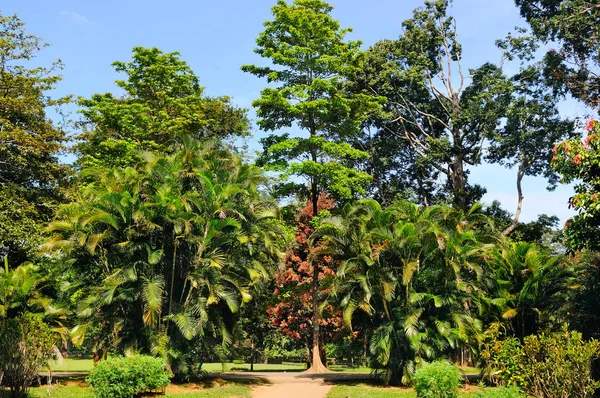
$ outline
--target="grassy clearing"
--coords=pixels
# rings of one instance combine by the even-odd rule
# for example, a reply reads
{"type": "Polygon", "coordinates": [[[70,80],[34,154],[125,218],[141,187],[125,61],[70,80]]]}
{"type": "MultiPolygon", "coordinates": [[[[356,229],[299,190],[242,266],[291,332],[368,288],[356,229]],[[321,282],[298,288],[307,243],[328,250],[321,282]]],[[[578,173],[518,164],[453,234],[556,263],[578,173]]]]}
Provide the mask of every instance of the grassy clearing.
{"type": "MultiPolygon", "coordinates": [[[[64,358],[61,363],[54,362],[50,365],[53,372],[85,372],[90,371],[93,367],[93,363],[92,359],[64,358]]],[[[254,371],[265,371],[269,372],[282,371],[302,371],[306,369],[305,363],[285,363],[283,364],[254,364],[254,371]]],[[[223,364],[219,363],[208,363],[203,365],[203,370],[210,372],[228,372],[243,369],[243,371],[250,371],[250,364],[241,364],[227,363],[223,364]]]]}
{"type": "MultiPolygon", "coordinates": [[[[221,385],[214,385],[209,387],[200,385],[172,385],[168,387],[164,397],[171,398],[245,398],[250,397],[251,389],[247,386],[239,384],[228,383],[221,385]]],[[[31,390],[31,396],[35,398],[94,398],[93,391],[82,382],[77,384],[63,385],[48,387],[38,387],[31,390]]]]}
{"type": "MultiPolygon", "coordinates": [[[[365,384],[358,384],[354,385],[337,385],[332,388],[326,398],[416,398],[417,396],[415,390],[410,388],[384,387],[365,384]]],[[[468,386],[464,389],[461,389],[459,393],[459,397],[464,398],[474,398],[476,393],[480,391],[490,391],[495,389],[493,388],[486,388],[482,389],[474,386],[468,386]]]]}
{"type": "MultiPolygon", "coordinates": [[[[254,364],[254,371],[261,372],[294,371],[299,372],[306,369],[305,363],[285,363],[281,364],[254,364]]],[[[219,363],[207,363],[203,365],[202,369],[208,372],[218,372],[241,371],[250,371],[250,364],[241,364],[227,363],[223,364],[219,363]]]]}
{"type": "Polygon", "coordinates": [[[64,358],[61,363],[55,362],[51,362],[50,366],[53,372],[83,372],[90,371],[93,367],[93,359],[64,358]]]}

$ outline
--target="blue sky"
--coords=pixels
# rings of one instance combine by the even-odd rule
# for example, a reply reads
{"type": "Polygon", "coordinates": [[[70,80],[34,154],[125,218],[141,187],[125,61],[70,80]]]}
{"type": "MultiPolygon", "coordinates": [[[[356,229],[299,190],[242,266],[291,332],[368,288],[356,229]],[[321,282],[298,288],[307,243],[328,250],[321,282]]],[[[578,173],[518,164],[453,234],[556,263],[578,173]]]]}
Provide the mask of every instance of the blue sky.
{"type": "MultiPolygon", "coordinates": [[[[39,64],[47,64],[59,58],[66,64],[62,81],[56,91],[56,95],[71,94],[87,97],[94,93],[116,92],[114,80],[120,78],[110,65],[114,60],[128,61],[133,46],[155,46],[165,51],[179,51],[194,70],[210,95],[230,95],[239,106],[249,107],[252,100],[257,97],[266,82],[240,71],[240,65],[250,63],[265,63],[253,53],[255,39],[262,29],[262,22],[270,18],[270,8],[276,0],[181,0],[172,2],[149,0],[86,0],[3,0],[0,9],[3,15],[17,13],[26,24],[28,32],[42,37],[52,46],[43,50],[38,59],[39,64]]],[[[452,12],[456,16],[460,40],[464,46],[464,67],[476,67],[487,61],[495,62],[500,58],[493,41],[506,35],[515,26],[525,26],[512,0],[456,0],[452,12]]],[[[330,0],[334,8],[333,14],[344,27],[350,26],[355,29],[350,38],[363,40],[365,47],[383,38],[396,38],[400,32],[401,22],[410,16],[413,9],[421,5],[421,0],[330,0]]],[[[573,214],[567,208],[568,197],[572,195],[572,188],[563,186],[552,192],[547,192],[545,180],[526,177],[524,183],[525,199],[522,220],[527,221],[534,219],[541,213],[558,215],[563,221],[573,214]]],[[[491,165],[482,165],[473,170],[470,179],[489,189],[484,201],[499,199],[508,210],[513,211],[516,203],[515,172],[491,165]]],[[[561,105],[561,111],[568,116],[584,116],[587,109],[573,100],[561,105]]],[[[255,129],[255,138],[263,134],[255,129]]]]}

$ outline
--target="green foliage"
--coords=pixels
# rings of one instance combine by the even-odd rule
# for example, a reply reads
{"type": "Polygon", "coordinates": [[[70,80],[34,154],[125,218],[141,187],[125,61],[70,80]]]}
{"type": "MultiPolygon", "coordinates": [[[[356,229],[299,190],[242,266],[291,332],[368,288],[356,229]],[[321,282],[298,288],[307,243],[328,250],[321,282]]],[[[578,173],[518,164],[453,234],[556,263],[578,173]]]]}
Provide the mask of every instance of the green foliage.
{"type": "Polygon", "coordinates": [[[517,386],[503,386],[493,389],[489,389],[485,391],[476,392],[475,397],[478,398],[526,398],[526,397],[517,386]]]}
{"type": "Polygon", "coordinates": [[[497,247],[492,253],[486,280],[481,283],[480,287],[486,294],[479,299],[479,306],[492,318],[490,322],[501,322],[506,326],[512,335],[520,338],[546,330],[551,330],[562,324],[561,313],[576,281],[574,269],[565,258],[552,255],[545,250],[529,243],[521,242],[508,242],[504,245],[497,247]]]}
{"type": "Polygon", "coordinates": [[[169,152],[177,136],[186,135],[196,139],[205,138],[224,138],[248,135],[249,125],[245,110],[234,106],[229,97],[208,97],[203,94],[204,89],[199,83],[199,79],[177,52],[165,53],[156,48],[134,47],[131,62],[113,62],[116,71],[126,74],[126,80],[117,80],[116,85],[126,93],[124,99],[110,93],[93,95],[90,99],[80,99],[83,133],[78,137],[82,140],[75,148],[80,157],[77,164],[92,173],[95,168],[126,167],[141,161],[141,151],[159,153],[169,152]]]}
{"type": "Polygon", "coordinates": [[[272,9],[274,20],[265,22],[265,30],[258,36],[256,53],[271,60],[275,67],[261,67],[253,65],[244,65],[242,69],[277,85],[263,90],[260,98],[252,103],[257,109],[259,127],[271,131],[290,126],[295,123],[310,134],[308,138],[291,138],[286,134],[279,136],[271,136],[263,140],[264,153],[257,163],[273,170],[283,172],[282,179],[294,175],[306,180],[314,203],[321,189],[340,198],[348,198],[357,193],[364,193],[364,187],[371,179],[366,173],[346,166],[347,161],[368,157],[366,153],[341,142],[336,142],[355,135],[367,114],[377,106],[377,101],[361,94],[350,94],[346,89],[346,79],[360,70],[361,61],[360,42],[343,41],[350,29],[342,29],[339,23],[330,16],[333,7],[320,0],[297,0],[290,4],[280,0],[272,9]]]}
{"type": "MultiPolygon", "coordinates": [[[[510,85],[499,67],[489,63],[468,71],[462,69],[462,47],[458,40],[455,21],[448,11],[450,2],[446,0],[431,0],[413,11],[413,17],[403,22],[401,36],[395,41],[385,40],[377,43],[369,50],[367,68],[357,75],[354,91],[385,97],[384,113],[375,113],[370,122],[378,131],[373,141],[368,130],[364,139],[370,142],[373,154],[381,155],[381,160],[375,159],[370,167],[386,169],[387,160],[394,164],[403,163],[400,168],[407,171],[405,179],[414,178],[414,181],[400,181],[398,188],[409,189],[423,204],[430,204],[440,192],[431,184],[421,181],[445,174],[455,203],[465,211],[480,198],[473,196],[478,190],[468,185],[465,165],[476,165],[481,162],[483,141],[496,129],[507,103],[510,85]]],[[[381,183],[389,179],[379,171],[374,173],[381,183]]],[[[377,187],[383,199],[387,196],[382,188],[377,187]]],[[[448,199],[442,191],[439,198],[448,199]]]]}
{"type": "Polygon", "coordinates": [[[411,384],[414,372],[419,363],[453,355],[459,347],[476,348],[478,336],[481,332],[481,323],[476,309],[472,302],[487,260],[496,238],[485,231],[489,221],[479,211],[478,205],[465,214],[459,209],[443,206],[422,207],[406,201],[398,201],[383,210],[376,201],[368,200],[344,206],[339,216],[324,220],[312,239],[322,239],[323,243],[313,254],[332,256],[339,264],[331,300],[342,306],[345,324],[351,326],[357,310],[364,311],[376,327],[369,342],[370,366],[383,374],[385,383],[398,384],[411,384]]]}
{"type": "Polygon", "coordinates": [[[63,201],[69,168],[59,163],[58,158],[67,140],[64,125],[54,122],[48,117],[46,110],[54,107],[60,116],[62,106],[70,101],[69,97],[53,99],[50,93],[62,79],[56,72],[63,68],[60,60],[49,67],[31,67],[32,60],[45,45],[41,38],[26,33],[24,25],[16,15],[6,16],[0,15],[0,123],[0,258],[8,256],[12,263],[18,264],[36,259],[38,246],[43,240],[42,231],[45,224],[50,221],[58,204],[63,201]]]}
{"type": "Polygon", "coordinates": [[[600,181],[597,167],[600,163],[600,122],[593,120],[588,120],[586,127],[588,134],[583,140],[576,138],[559,143],[554,149],[555,154],[552,159],[554,168],[563,177],[561,181],[565,183],[576,182],[575,189],[575,194],[570,200],[569,206],[578,211],[577,215],[566,222],[564,230],[567,246],[574,251],[585,247],[594,250],[600,248],[600,200],[600,181]]]}
{"type": "Polygon", "coordinates": [[[461,376],[460,372],[456,366],[442,361],[438,361],[425,365],[416,371],[414,378],[414,385],[418,398],[458,398],[458,390],[460,383],[461,376]]]}
{"type": "MultiPolygon", "coordinates": [[[[76,342],[81,343],[88,329],[96,330],[94,352],[101,359],[110,347],[116,347],[119,352],[139,351],[159,355],[181,363],[188,363],[185,353],[202,347],[219,345],[209,336],[221,336],[223,345],[230,342],[231,314],[252,299],[252,289],[268,280],[272,266],[279,262],[284,235],[280,232],[277,209],[274,203],[261,197],[257,187],[264,180],[258,168],[243,164],[239,158],[217,144],[200,142],[183,137],[172,155],[148,156],[146,161],[135,168],[113,169],[97,176],[98,182],[81,189],[79,201],[61,208],[57,220],[48,227],[54,235],[45,247],[55,254],[69,260],[68,266],[80,288],[81,298],[77,304],[80,324],[71,332],[76,342]]],[[[201,364],[202,360],[199,354],[194,360],[201,364]]]]}
{"type": "Polygon", "coordinates": [[[544,57],[544,74],[547,80],[554,88],[556,92],[566,91],[590,106],[597,109],[600,105],[600,91],[597,89],[600,81],[597,71],[599,65],[598,52],[600,48],[599,30],[600,8],[595,0],[515,0],[516,4],[519,8],[523,17],[529,22],[533,32],[540,41],[552,44],[544,57]]]}
{"type": "Polygon", "coordinates": [[[137,355],[130,357],[115,357],[99,362],[92,370],[89,375],[88,379],[89,385],[93,388],[94,394],[97,398],[129,398],[139,396],[144,393],[163,390],[170,383],[169,376],[163,361],[157,358],[141,355],[137,355]]]}
{"type": "Polygon", "coordinates": [[[533,396],[546,398],[591,397],[600,384],[593,379],[591,371],[592,362],[600,352],[600,344],[597,340],[583,341],[580,332],[568,331],[566,325],[561,333],[535,335],[526,337],[522,343],[516,339],[510,338],[503,341],[498,341],[490,348],[491,367],[497,371],[497,377],[508,385],[516,385],[528,394],[533,396]]]}
{"type": "Polygon", "coordinates": [[[24,315],[17,317],[0,320],[0,374],[2,374],[2,385],[9,387],[12,397],[24,397],[41,370],[48,365],[49,360],[54,359],[54,348],[57,341],[57,337],[48,326],[37,317],[30,315],[24,315]]]}

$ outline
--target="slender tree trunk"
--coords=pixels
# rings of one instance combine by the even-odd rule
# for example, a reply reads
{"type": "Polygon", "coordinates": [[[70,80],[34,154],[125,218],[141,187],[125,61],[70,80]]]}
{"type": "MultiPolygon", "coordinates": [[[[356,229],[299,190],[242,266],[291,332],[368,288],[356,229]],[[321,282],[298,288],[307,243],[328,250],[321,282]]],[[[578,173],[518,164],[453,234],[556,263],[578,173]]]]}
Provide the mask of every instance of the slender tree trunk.
{"type": "Polygon", "coordinates": [[[363,339],[363,347],[362,362],[362,366],[366,367],[367,365],[368,339],[366,331],[365,331],[363,339]]]}
{"type": "Polygon", "coordinates": [[[512,222],[510,226],[505,229],[502,233],[502,235],[507,236],[515,230],[518,225],[520,216],[522,209],[522,204],[524,198],[522,192],[522,180],[524,176],[525,172],[524,161],[524,156],[522,152],[520,156],[521,161],[517,175],[517,179],[516,181],[518,197],[517,208],[512,222]]]}
{"type": "Polygon", "coordinates": [[[452,186],[454,197],[454,204],[464,211],[468,210],[467,209],[466,186],[466,178],[464,168],[464,164],[463,159],[461,155],[455,156],[452,164],[450,167],[450,178],[452,186]]]}
{"type": "Polygon", "coordinates": [[[254,362],[255,352],[254,339],[251,339],[251,349],[250,366],[250,370],[253,371],[254,371],[254,362]]]}
{"type": "MultiPolygon", "coordinates": [[[[313,333],[312,356],[311,367],[306,371],[312,373],[320,373],[328,371],[321,358],[320,351],[321,342],[320,329],[320,319],[318,294],[319,282],[319,270],[320,272],[318,261],[312,261],[313,271],[312,289],[313,301],[313,318],[312,322],[313,326],[313,333]]],[[[316,177],[313,177],[311,185],[311,192],[313,212],[313,217],[318,216],[318,189],[316,177]]],[[[316,154],[313,150],[312,156],[314,161],[316,161],[316,154]]]]}

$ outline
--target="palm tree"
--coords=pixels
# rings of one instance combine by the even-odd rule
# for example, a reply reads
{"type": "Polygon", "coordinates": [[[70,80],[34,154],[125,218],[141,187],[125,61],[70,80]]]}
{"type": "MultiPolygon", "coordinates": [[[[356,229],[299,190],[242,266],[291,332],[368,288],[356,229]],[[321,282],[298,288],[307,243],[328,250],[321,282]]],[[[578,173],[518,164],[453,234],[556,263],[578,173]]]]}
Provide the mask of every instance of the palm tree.
{"type": "Polygon", "coordinates": [[[521,339],[529,335],[534,334],[549,327],[556,327],[562,323],[560,319],[554,319],[566,302],[566,295],[574,283],[575,275],[573,268],[563,259],[552,255],[542,248],[530,243],[522,242],[509,242],[495,250],[491,263],[493,271],[487,285],[487,300],[491,308],[495,310],[495,321],[505,324],[514,336],[521,339]]]}
{"type": "Polygon", "coordinates": [[[350,326],[353,313],[359,308],[370,314],[377,325],[370,342],[371,366],[383,372],[385,381],[393,384],[410,383],[415,369],[422,361],[452,355],[460,344],[477,344],[471,338],[482,329],[468,300],[482,271],[482,263],[489,246],[480,243],[493,237],[480,236],[478,224],[488,222],[478,214],[478,207],[474,207],[466,214],[459,210],[442,206],[422,207],[406,201],[396,202],[384,210],[375,201],[362,201],[344,206],[340,216],[329,219],[317,230],[313,238],[322,240],[321,249],[313,255],[330,255],[340,262],[335,287],[335,296],[344,310],[344,319],[350,326]]]}
{"type": "Polygon", "coordinates": [[[87,327],[98,324],[100,329],[97,348],[103,355],[109,343],[122,350],[139,350],[165,356],[170,355],[170,341],[192,339],[203,335],[207,326],[219,330],[226,342],[229,335],[217,309],[223,302],[231,313],[251,299],[252,286],[268,278],[273,265],[279,262],[283,234],[280,228],[276,204],[261,198],[257,186],[263,179],[257,168],[243,164],[240,159],[213,143],[200,143],[182,136],[181,143],[171,156],[146,156],[146,162],[134,168],[110,171],[81,193],[81,202],[63,207],[59,212],[59,219],[48,227],[54,236],[47,245],[48,249],[61,252],[75,260],[74,267],[81,269],[92,265],[93,271],[87,273],[85,282],[92,285],[78,307],[82,322],[76,330],[82,338],[87,327]]]}

